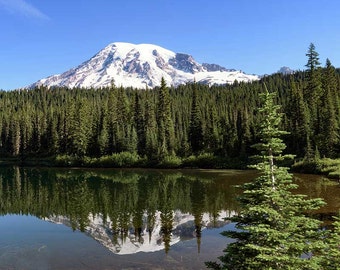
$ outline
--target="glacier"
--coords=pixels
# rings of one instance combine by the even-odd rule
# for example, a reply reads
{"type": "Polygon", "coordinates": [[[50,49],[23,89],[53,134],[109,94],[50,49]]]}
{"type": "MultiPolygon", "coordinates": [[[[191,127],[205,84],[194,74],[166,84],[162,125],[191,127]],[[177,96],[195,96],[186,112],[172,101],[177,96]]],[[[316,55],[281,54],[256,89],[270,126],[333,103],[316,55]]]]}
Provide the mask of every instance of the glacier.
{"type": "Polygon", "coordinates": [[[119,87],[131,87],[139,89],[152,88],[159,86],[163,76],[168,86],[176,86],[194,81],[210,85],[218,85],[231,84],[236,81],[241,82],[248,82],[259,80],[260,76],[247,74],[239,70],[231,69],[227,69],[216,64],[199,63],[190,55],[182,53],[176,53],[156,45],[150,44],[134,44],[123,42],[116,42],[110,44],[96,54],[91,58],[78,66],[60,74],[50,76],[40,80],[28,86],[28,88],[32,88],[41,86],[52,87],[56,86],[61,87],[76,88],[98,88],[110,86],[112,82],[119,87]]]}
{"type": "MultiPolygon", "coordinates": [[[[120,233],[118,233],[116,240],[114,236],[117,233],[112,230],[112,221],[107,217],[104,219],[102,215],[98,214],[89,216],[88,219],[89,222],[85,228],[84,233],[98,242],[111,252],[118,255],[134,254],[140,252],[153,252],[163,250],[165,249],[165,245],[162,230],[161,212],[156,210],[155,217],[155,222],[151,228],[148,227],[147,222],[147,216],[144,212],[143,224],[139,236],[136,235],[136,228],[133,227],[131,219],[130,225],[124,236],[120,233]]],[[[180,242],[182,237],[190,239],[198,237],[195,233],[195,217],[189,213],[183,213],[178,210],[173,211],[170,233],[169,245],[171,246],[180,242]]],[[[212,217],[207,213],[203,213],[201,223],[200,221],[201,230],[218,226],[223,226],[229,223],[229,221],[225,220],[235,215],[236,213],[232,211],[219,211],[217,221],[218,225],[213,225],[212,217]]],[[[54,216],[52,215],[43,219],[56,224],[60,224],[71,227],[71,221],[69,217],[61,216],[54,216]]]]}

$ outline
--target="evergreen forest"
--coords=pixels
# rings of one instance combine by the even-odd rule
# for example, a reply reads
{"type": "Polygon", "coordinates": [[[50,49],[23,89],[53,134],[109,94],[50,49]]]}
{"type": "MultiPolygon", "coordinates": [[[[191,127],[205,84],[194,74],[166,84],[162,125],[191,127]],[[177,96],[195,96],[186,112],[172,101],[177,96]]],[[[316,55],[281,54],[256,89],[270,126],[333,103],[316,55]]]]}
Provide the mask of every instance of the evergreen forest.
{"type": "Polygon", "coordinates": [[[176,87],[167,86],[163,78],[161,86],[153,89],[136,89],[119,87],[112,83],[111,87],[96,89],[72,89],[55,87],[51,88],[41,87],[29,90],[25,89],[6,92],[0,91],[0,154],[3,159],[25,160],[35,158],[48,158],[58,165],[114,166],[190,166],[229,167],[225,164],[248,164],[248,157],[257,152],[250,146],[258,141],[258,131],[262,116],[258,115],[257,110],[260,105],[259,95],[264,92],[265,87],[277,93],[274,102],[282,107],[283,119],[280,129],[290,132],[283,138],[287,146],[286,152],[294,155],[299,159],[311,160],[317,157],[339,158],[340,154],[339,128],[340,124],[340,73],[327,58],[325,66],[321,66],[314,44],[310,44],[306,54],[307,62],[305,70],[286,75],[280,73],[264,76],[261,80],[248,83],[234,81],[233,85],[211,86],[195,83],[190,83],[176,87]]]}
{"type": "Polygon", "coordinates": [[[319,210],[325,203],[321,198],[310,198],[306,195],[293,193],[297,186],[293,181],[293,175],[288,173],[288,167],[278,166],[278,161],[294,157],[288,154],[282,154],[286,146],[280,137],[288,133],[279,129],[283,114],[279,112],[280,106],[274,103],[275,93],[266,92],[261,96],[263,103],[258,112],[265,116],[260,127],[260,141],[252,147],[259,151],[258,155],[253,157],[259,161],[251,167],[256,169],[260,172],[260,176],[253,180],[240,186],[244,192],[238,198],[242,210],[230,219],[235,223],[236,230],[224,231],[223,235],[228,236],[236,240],[228,245],[223,256],[218,257],[222,263],[209,262],[205,263],[209,268],[217,270],[226,269],[288,269],[314,270],[325,269],[339,269],[339,238],[340,234],[339,219],[335,217],[334,230],[321,230],[322,222],[310,216],[310,212],[319,210]]]}

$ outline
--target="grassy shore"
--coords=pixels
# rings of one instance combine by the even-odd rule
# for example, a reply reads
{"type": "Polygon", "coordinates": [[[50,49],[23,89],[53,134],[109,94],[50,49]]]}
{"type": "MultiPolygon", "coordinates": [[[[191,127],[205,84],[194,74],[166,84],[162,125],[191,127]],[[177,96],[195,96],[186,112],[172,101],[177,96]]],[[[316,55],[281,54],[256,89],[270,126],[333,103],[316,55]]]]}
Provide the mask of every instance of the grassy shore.
{"type": "Polygon", "coordinates": [[[308,173],[315,174],[319,174],[327,176],[329,178],[336,179],[340,180],[340,159],[321,158],[323,159],[319,159],[307,161],[305,160],[297,162],[292,165],[292,170],[295,172],[308,173]]]}
{"type": "Polygon", "coordinates": [[[62,167],[77,167],[100,168],[165,168],[169,169],[184,168],[224,169],[246,169],[247,167],[246,162],[235,159],[219,157],[209,154],[204,154],[182,158],[175,156],[166,156],[162,159],[148,159],[140,156],[134,153],[125,152],[99,157],[80,157],[69,155],[60,155],[53,157],[44,157],[4,158],[0,159],[0,165],[14,165],[37,166],[62,167]]]}
{"type": "MultiPolygon", "coordinates": [[[[182,168],[224,169],[247,169],[247,162],[236,159],[225,158],[214,156],[210,154],[204,154],[196,156],[191,156],[184,158],[180,158],[176,156],[167,156],[162,159],[164,160],[149,160],[136,154],[127,152],[123,152],[121,153],[109,155],[96,158],[92,157],[79,157],[68,155],[60,155],[53,157],[36,157],[14,158],[4,158],[0,159],[0,165],[4,166],[9,165],[39,166],[60,167],[78,167],[101,168],[167,168],[171,169],[182,168]]],[[[310,161],[304,160],[296,162],[293,164],[287,164],[287,166],[291,166],[293,172],[324,175],[330,178],[340,180],[340,159],[322,158],[324,159],[308,160],[310,161]]]]}
{"type": "Polygon", "coordinates": [[[125,152],[121,152],[121,153],[104,156],[98,158],[84,157],[80,158],[71,156],[56,156],[54,164],[57,166],[71,166],[94,167],[121,168],[134,168],[132,167],[147,168],[198,168],[223,169],[242,169],[246,168],[246,164],[237,159],[224,158],[211,155],[212,154],[204,154],[196,156],[190,156],[185,158],[181,158],[176,156],[166,156],[162,159],[148,159],[133,153],[125,152]]]}

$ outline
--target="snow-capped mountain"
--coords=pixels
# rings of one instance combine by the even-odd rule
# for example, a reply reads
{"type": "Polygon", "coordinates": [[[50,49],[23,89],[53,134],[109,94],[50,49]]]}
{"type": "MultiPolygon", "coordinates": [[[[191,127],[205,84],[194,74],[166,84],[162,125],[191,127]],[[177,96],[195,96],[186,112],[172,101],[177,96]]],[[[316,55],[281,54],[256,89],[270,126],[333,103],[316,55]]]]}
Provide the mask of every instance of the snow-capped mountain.
{"type": "MultiPolygon", "coordinates": [[[[139,236],[136,235],[135,228],[131,225],[123,238],[121,233],[115,237],[115,232],[112,231],[112,223],[109,218],[103,221],[103,216],[98,214],[94,216],[90,215],[88,219],[89,223],[86,227],[84,233],[96,240],[113,253],[121,255],[128,254],[132,254],[140,252],[153,252],[165,249],[165,245],[162,232],[162,224],[160,214],[161,214],[158,210],[155,214],[155,222],[151,228],[147,226],[147,217],[144,213],[143,220],[143,224],[139,236]]],[[[169,245],[173,245],[185,239],[191,239],[195,237],[195,227],[194,216],[188,213],[183,213],[177,210],[173,212],[173,217],[172,226],[170,234],[169,245]]],[[[214,222],[218,222],[213,226],[223,226],[229,223],[225,219],[236,214],[234,212],[224,211],[220,211],[218,219],[214,222]]],[[[44,219],[54,223],[61,224],[71,227],[71,223],[68,217],[60,216],[50,216],[50,217],[44,219]]],[[[205,213],[202,217],[201,226],[201,230],[209,227],[213,227],[211,218],[209,214],[205,213]]]]}
{"type": "Polygon", "coordinates": [[[42,85],[49,86],[63,86],[71,88],[75,87],[94,88],[109,86],[113,80],[116,86],[131,87],[145,89],[146,86],[152,88],[159,85],[163,76],[168,85],[178,86],[194,80],[199,83],[205,83],[210,85],[217,84],[229,84],[234,82],[234,80],[247,82],[260,79],[257,75],[249,75],[237,70],[231,69],[227,69],[216,64],[197,63],[191,55],[180,53],[176,53],[156,45],[146,44],[135,45],[130,43],[116,42],[109,45],[95,55],[89,60],[61,74],[48,77],[40,80],[28,87],[31,88],[42,85]]]}

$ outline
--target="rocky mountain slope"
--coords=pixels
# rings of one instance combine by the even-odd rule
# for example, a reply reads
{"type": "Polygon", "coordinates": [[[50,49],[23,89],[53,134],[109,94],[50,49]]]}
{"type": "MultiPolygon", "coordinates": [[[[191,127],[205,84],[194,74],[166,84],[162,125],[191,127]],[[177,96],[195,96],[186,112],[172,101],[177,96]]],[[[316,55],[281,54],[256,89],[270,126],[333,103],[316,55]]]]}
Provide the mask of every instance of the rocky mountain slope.
{"type": "MultiPolygon", "coordinates": [[[[109,218],[103,221],[103,216],[99,215],[93,216],[89,216],[89,222],[84,231],[84,233],[96,240],[113,253],[121,255],[128,254],[133,254],[139,252],[153,252],[165,249],[165,240],[162,231],[161,213],[158,210],[155,214],[155,222],[152,227],[148,227],[147,217],[144,213],[142,229],[140,228],[139,236],[136,235],[136,230],[132,226],[124,233],[125,237],[124,238],[120,232],[117,236],[112,230],[112,223],[109,218]]],[[[188,213],[183,213],[179,211],[174,211],[173,216],[172,228],[170,232],[169,245],[173,245],[181,241],[188,240],[196,237],[195,232],[195,227],[194,216],[188,213]]],[[[224,219],[235,215],[235,212],[221,211],[218,218],[215,222],[214,226],[223,226],[229,223],[224,219]]],[[[69,218],[62,216],[51,216],[44,220],[71,227],[71,222],[69,218]]],[[[211,227],[213,227],[210,215],[206,212],[202,217],[201,230],[211,227]]]]}
{"type": "Polygon", "coordinates": [[[227,69],[216,64],[197,63],[191,55],[180,53],[176,53],[156,45],[146,44],[140,44],[138,45],[127,43],[118,42],[110,44],[91,58],[78,66],[58,75],[54,75],[40,80],[28,87],[30,88],[42,85],[50,87],[55,86],[94,88],[109,86],[113,80],[116,86],[131,87],[145,89],[146,86],[150,88],[160,85],[161,78],[164,77],[168,85],[176,86],[189,82],[194,81],[211,85],[216,84],[229,84],[234,82],[234,80],[247,82],[260,79],[257,75],[248,75],[239,70],[227,69]]]}

